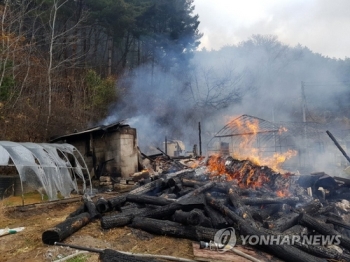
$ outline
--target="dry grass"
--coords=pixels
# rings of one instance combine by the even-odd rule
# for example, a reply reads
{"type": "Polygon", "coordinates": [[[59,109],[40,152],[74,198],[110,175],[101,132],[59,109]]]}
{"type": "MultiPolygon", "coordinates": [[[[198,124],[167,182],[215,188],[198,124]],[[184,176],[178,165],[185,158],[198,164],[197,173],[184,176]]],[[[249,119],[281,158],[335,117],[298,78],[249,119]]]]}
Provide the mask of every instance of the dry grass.
{"type": "Polygon", "coordinates": [[[0,201],[0,221],[4,219],[5,213],[6,212],[5,207],[3,201],[0,201]]]}
{"type": "MultiPolygon", "coordinates": [[[[54,206],[47,208],[43,208],[27,210],[23,212],[17,210],[13,211],[6,209],[9,205],[21,204],[21,198],[11,198],[0,201],[0,228],[6,228],[25,227],[25,230],[16,234],[6,236],[1,239],[0,252],[0,262],[35,261],[53,261],[46,256],[51,253],[55,259],[58,254],[67,255],[74,251],[55,246],[48,246],[43,244],[41,238],[43,231],[56,225],[65,220],[66,216],[80,206],[80,202],[54,206]]],[[[127,227],[115,228],[108,230],[102,230],[99,221],[93,221],[63,241],[63,242],[81,246],[100,248],[110,248],[130,252],[179,256],[177,257],[193,258],[192,242],[185,239],[179,239],[162,236],[154,236],[143,231],[139,230],[135,230],[127,227]]],[[[85,262],[98,261],[98,254],[92,254],[85,262]]],[[[37,196],[34,195],[32,200],[37,202],[37,196]]],[[[30,203],[30,198],[26,200],[30,203]]]]}
{"type": "Polygon", "coordinates": [[[4,205],[2,201],[0,201],[0,219],[1,221],[4,217],[4,214],[5,210],[4,209],[4,205]]]}
{"type": "MultiPolygon", "coordinates": [[[[23,217],[25,217],[25,212],[16,212],[10,207],[21,206],[22,206],[23,202],[22,197],[20,196],[11,196],[0,200],[0,229],[9,227],[10,228],[17,227],[21,227],[24,221],[23,222],[23,217]]],[[[31,192],[33,193],[26,193],[24,196],[24,204],[31,204],[38,203],[42,202],[40,194],[36,192],[31,192]]]]}
{"type": "Polygon", "coordinates": [[[24,205],[32,204],[37,203],[43,202],[43,201],[40,194],[39,193],[35,191],[36,192],[32,192],[24,194],[24,198],[22,200],[22,196],[11,196],[6,198],[1,201],[0,202],[6,209],[6,207],[15,206],[21,206],[23,203],[24,200],[24,205]]]}
{"type": "Polygon", "coordinates": [[[9,205],[10,204],[4,201],[6,200],[1,200],[0,203],[0,229],[5,228],[7,227],[6,223],[9,221],[9,217],[8,216],[9,212],[7,208],[9,205]]]}

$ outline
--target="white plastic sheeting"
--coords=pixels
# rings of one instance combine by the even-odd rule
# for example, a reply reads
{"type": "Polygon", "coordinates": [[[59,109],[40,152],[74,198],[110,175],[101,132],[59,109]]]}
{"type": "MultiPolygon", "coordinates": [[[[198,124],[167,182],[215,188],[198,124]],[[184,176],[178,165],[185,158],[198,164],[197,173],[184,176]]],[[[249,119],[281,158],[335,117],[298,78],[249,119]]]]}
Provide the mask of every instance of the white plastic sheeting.
{"type": "Polygon", "coordinates": [[[58,192],[65,198],[70,197],[71,192],[74,190],[78,192],[78,189],[76,177],[82,178],[83,184],[83,192],[87,189],[83,169],[87,172],[89,179],[91,178],[83,158],[80,153],[73,145],[67,144],[30,143],[29,142],[19,143],[7,141],[0,141],[0,166],[4,166],[15,165],[20,177],[21,183],[25,182],[31,187],[39,192],[42,196],[46,194],[50,200],[56,200],[58,192]]]}

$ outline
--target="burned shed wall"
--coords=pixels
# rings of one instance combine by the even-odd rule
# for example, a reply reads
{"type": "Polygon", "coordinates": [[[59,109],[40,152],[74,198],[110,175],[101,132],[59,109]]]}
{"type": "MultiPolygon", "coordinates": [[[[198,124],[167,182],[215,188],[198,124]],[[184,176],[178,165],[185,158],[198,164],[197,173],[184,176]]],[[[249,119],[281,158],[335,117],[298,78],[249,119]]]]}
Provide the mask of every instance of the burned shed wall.
{"type": "Polygon", "coordinates": [[[86,163],[91,173],[98,177],[101,175],[109,174],[112,176],[116,176],[127,177],[138,171],[138,161],[137,138],[136,129],[124,124],[118,123],[107,126],[100,126],[56,138],[51,140],[53,142],[66,142],[75,146],[83,155],[86,163]]]}

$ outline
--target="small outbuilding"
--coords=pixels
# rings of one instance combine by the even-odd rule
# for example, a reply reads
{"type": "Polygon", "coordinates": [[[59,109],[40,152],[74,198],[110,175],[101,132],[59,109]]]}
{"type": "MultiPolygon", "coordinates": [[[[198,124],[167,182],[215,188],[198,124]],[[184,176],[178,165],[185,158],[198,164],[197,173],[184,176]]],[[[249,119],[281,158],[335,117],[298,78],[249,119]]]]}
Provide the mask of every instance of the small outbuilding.
{"type": "Polygon", "coordinates": [[[77,131],[73,133],[56,137],[51,139],[50,143],[68,143],[75,146],[83,156],[91,175],[98,178],[102,175],[108,174],[113,177],[119,177],[126,178],[138,171],[138,157],[137,136],[136,129],[131,127],[123,122],[118,122],[107,125],[100,125],[81,131],[77,131]]]}

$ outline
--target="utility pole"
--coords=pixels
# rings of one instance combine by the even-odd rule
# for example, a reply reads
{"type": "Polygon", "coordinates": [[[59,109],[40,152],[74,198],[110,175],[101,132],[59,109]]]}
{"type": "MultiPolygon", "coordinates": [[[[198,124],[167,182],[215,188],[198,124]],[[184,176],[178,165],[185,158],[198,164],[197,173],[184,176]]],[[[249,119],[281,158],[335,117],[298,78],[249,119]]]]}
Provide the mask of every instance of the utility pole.
{"type": "Polygon", "coordinates": [[[307,142],[306,125],[306,103],[305,88],[305,84],[302,80],[301,82],[301,86],[302,100],[302,105],[303,121],[304,135],[303,133],[304,139],[303,147],[304,146],[303,150],[304,156],[298,156],[305,161],[304,162],[302,165],[304,167],[307,160],[305,159],[307,156],[307,142]]]}
{"type": "Polygon", "coordinates": [[[201,124],[199,121],[198,125],[199,139],[199,155],[202,156],[202,148],[201,133],[201,124]]]}
{"type": "Polygon", "coordinates": [[[306,104],[305,89],[305,85],[303,81],[301,81],[301,85],[302,99],[302,105],[303,119],[304,124],[306,121],[306,104]]]}

